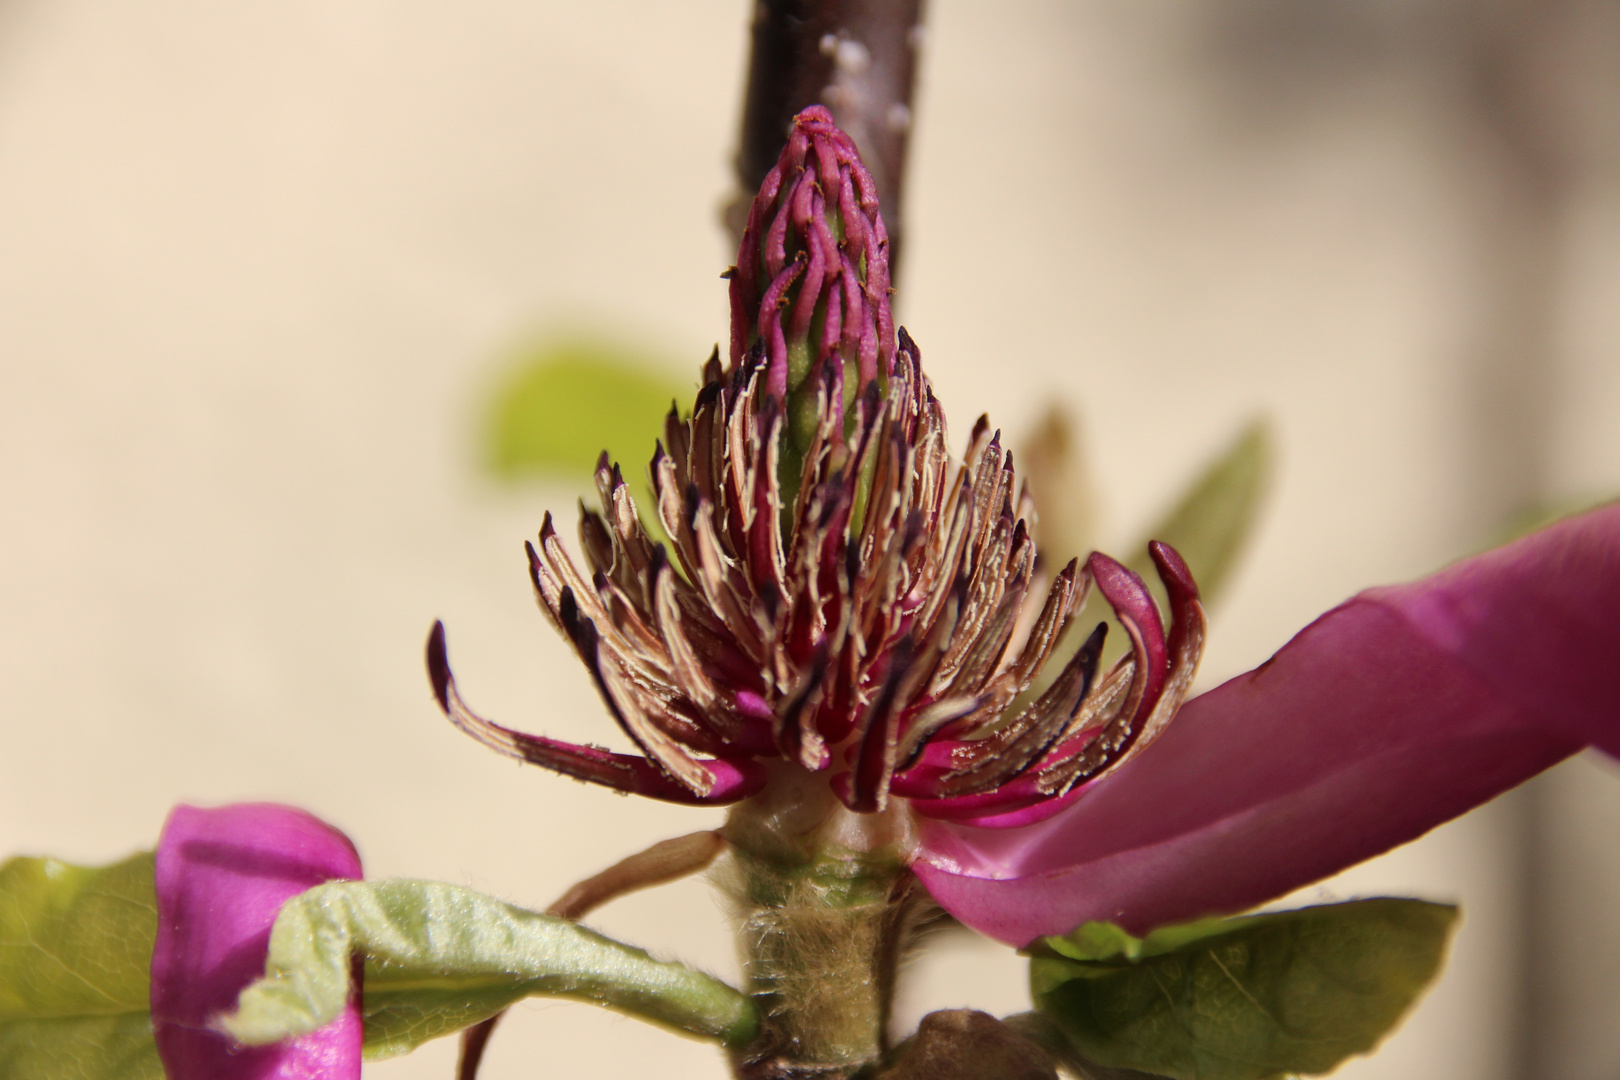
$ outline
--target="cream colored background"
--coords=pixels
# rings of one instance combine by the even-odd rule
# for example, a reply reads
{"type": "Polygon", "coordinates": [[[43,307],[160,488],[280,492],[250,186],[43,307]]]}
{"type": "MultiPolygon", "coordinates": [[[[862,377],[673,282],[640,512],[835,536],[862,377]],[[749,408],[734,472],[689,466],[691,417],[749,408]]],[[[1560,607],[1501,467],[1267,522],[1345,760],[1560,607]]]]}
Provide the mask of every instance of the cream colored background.
{"type": "MultiPolygon", "coordinates": [[[[693,369],[726,326],[717,207],[727,188],[749,10],[741,0],[647,3],[114,0],[0,0],[0,686],[0,849],[98,862],[151,843],[172,802],[272,799],[304,804],[352,833],[373,875],[447,878],[533,906],[634,848],[718,818],[621,799],[495,759],[452,732],[433,707],[419,657],[431,619],[444,617],[465,693],[490,716],[569,739],[610,737],[588,682],[533,609],[520,549],[549,505],[572,519],[567,489],[502,490],[479,476],[473,452],[477,407],[506,353],[533,331],[604,325],[693,369]]],[[[902,309],[959,432],[982,410],[1017,432],[1051,394],[1083,409],[1113,537],[1131,537],[1207,454],[1257,411],[1273,417],[1283,460],[1259,541],[1216,624],[1207,683],[1256,664],[1314,615],[1363,585],[1414,576],[1483,541],[1486,512],[1468,498],[1481,425],[1468,404],[1468,350],[1489,304],[1476,287],[1476,235],[1494,206],[1474,139],[1421,68],[1392,64],[1309,92],[1259,91],[1209,75],[1191,3],[935,2],[922,75],[902,309]]],[[[1381,1056],[1342,1075],[1483,1080],[1520,1075],[1526,812],[1509,798],[1328,886],[1334,896],[1386,890],[1463,900],[1469,914],[1448,976],[1381,1056]]],[[[1536,918],[1558,929],[1559,977],[1534,991],[1559,1005],[1560,1078],[1620,1075],[1615,769],[1583,760],[1561,769],[1536,813],[1591,824],[1542,843],[1536,918]]],[[[1594,159],[1570,205],[1557,365],[1535,375],[1554,400],[1546,495],[1620,491],[1619,206],[1612,155],[1594,159]]],[[[495,1040],[487,1077],[719,1076],[716,1052],[581,1005],[529,1003],[495,1040]]],[[[593,920],[608,933],[730,973],[731,943],[705,886],[695,881],[620,902],[593,920]]],[[[917,966],[903,1013],[966,1003],[1004,1012],[1024,1006],[1019,961],[964,938],[917,966]]],[[[447,1078],[454,1049],[447,1040],[368,1075],[447,1078]]]]}

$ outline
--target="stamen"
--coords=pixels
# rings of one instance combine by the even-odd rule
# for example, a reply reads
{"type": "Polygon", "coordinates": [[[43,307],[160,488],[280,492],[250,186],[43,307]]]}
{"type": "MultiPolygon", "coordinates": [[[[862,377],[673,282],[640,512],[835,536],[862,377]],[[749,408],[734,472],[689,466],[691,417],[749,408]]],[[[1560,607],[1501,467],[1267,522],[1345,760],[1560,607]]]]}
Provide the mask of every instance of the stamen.
{"type": "Polygon", "coordinates": [[[576,779],[659,800],[686,804],[723,805],[739,801],[763,789],[768,773],[762,764],[748,759],[712,760],[701,763],[710,776],[707,792],[701,795],[667,778],[652,762],[640,757],[523,734],[487,720],[470,711],[460,696],[448,663],[443,623],[435,623],[427,648],[427,664],[435,695],[443,711],[455,726],[485,746],[517,760],[541,766],[576,779]]]}

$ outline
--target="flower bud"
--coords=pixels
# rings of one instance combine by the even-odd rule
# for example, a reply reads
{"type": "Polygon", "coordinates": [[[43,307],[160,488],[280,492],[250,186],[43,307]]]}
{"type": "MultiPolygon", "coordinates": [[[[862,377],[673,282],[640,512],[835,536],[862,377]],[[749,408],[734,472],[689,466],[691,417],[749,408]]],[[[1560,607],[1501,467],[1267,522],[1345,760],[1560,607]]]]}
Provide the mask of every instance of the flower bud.
{"type": "Polygon", "coordinates": [[[796,116],[787,143],[752,204],[730,285],[732,325],[730,359],[734,370],[757,341],[767,363],[766,391],[796,414],[793,404],[812,373],[820,374],[834,357],[841,361],[845,394],[857,394],[876,379],[886,383],[896,356],[896,339],[890,304],[888,235],[880,214],[875,182],[861,161],[853,140],[833,123],[832,115],[822,106],[812,106],[796,116]]]}

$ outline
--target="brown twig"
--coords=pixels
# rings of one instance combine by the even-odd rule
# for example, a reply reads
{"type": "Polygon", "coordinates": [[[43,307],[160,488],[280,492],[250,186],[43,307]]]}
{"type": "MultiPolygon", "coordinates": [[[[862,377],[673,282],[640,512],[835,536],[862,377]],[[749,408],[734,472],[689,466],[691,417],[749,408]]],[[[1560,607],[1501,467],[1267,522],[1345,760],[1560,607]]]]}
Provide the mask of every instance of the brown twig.
{"type": "Polygon", "coordinates": [[[736,170],[740,194],[727,210],[727,222],[739,242],[749,201],[782,150],[793,115],[812,104],[827,105],[842,128],[854,138],[875,181],[890,240],[892,278],[900,250],[902,193],[917,57],[922,41],[923,0],[757,0],[736,170]]]}
{"type": "Polygon", "coordinates": [[[456,1074],[457,1080],[475,1080],[486,1048],[494,1029],[505,1013],[504,1009],[489,1018],[463,1030],[456,1074]]]}
{"type": "MultiPolygon", "coordinates": [[[[676,880],[707,868],[726,846],[718,831],[703,831],[660,842],[575,885],[546,909],[545,914],[558,918],[577,920],[610,901],[636,891],[676,880]]],[[[494,1028],[506,1013],[502,1011],[464,1030],[456,1074],[457,1080],[475,1080],[484,1053],[494,1028]]]]}
{"type": "Polygon", "coordinates": [[[578,920],[610,901],[639,890],[671,882],[707,868],[725,847],[725,842],[717,831],[703,831],[661,842],[612,866],[598,874],[575,885],[546,910],[546,914],[560,918],[578,920]]]}

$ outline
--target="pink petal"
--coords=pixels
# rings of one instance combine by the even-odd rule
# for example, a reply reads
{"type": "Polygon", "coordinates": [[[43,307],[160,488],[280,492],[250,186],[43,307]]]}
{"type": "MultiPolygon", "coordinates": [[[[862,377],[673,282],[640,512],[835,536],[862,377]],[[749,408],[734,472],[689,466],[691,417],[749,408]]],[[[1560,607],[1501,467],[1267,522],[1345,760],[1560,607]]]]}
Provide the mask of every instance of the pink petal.
{"type": "Polygon", "coordinates": [[[990,831],[925,821],[918,875],[947,911],[991,936],[1019,945],[1100,918],[1139,932],[1160,924],[1255,906],[1402,843],[1506,790],[1592,742],[1614,753],[1620,745],[1620,506],[1570,520],[1409,585],[1368,590],[1313,622],[1264,665],[1190,702],[1153,747],[1097,784],[1064,813],[1026,829],[990,831]]]}
{"type": "Polygon", "coordinates": [[[1151,710],[1163,688],[1168,662],[1165,639],[1158,609],[1144,581],[1130,569],[1103,553],[1093,551],[1086,564],[1100,592],[1113,610],[1116,618],[1130,637],[1136,661],[1144,682],[1136,708],[1144,713],[1151,710]]]}
{"type": "Polygon", "coordinates": [[[324,881],[361,876],[360,860],[344,834],[299,809],[271,804],[239,804],[212,809],[178,806],[170,814],[157,847],[155,873],[159,923],[152,964],[151,1007],[157,1045],[169,1080],[356,1080],[360,1075],[362,1029],[358,990],[343,1015],[319,1031],[296,1040],[264,1047],[243,1048],[208,1026],[215,1016],[234,1009],[239,992],[264,972],[270,930],[284,901],[324,881]]]}
{"type": "Polygon", "coordinates": [[[1416,584],[1367,590],[1364,597],[1396,608],[1434,645],[1452,654],[1491,692],[1510,700],[1527,716],[1540,716],[1612,754],[1620,755],[1620,543],[1620,503],[1559,523],[1533,536],[1460,563],[1416,584]]]}

